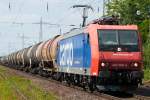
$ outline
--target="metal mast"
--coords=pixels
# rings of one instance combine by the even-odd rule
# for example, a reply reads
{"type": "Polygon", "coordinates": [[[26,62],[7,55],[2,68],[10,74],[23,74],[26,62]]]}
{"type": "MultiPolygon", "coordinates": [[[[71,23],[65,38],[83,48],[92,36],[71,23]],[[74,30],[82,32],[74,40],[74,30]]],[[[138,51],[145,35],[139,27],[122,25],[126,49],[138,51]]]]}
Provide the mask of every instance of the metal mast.
{"type": "Polygon", "coordinates": [[[42,27],[43,23],[42,18],[41,16],[40,25],[40,29],[39,38],[39,42],[43,40],[43,28],[42,27]]]}
{"type": "Polygon", "coordinates": [[[39,38],[39,42],[41,42],[43,39],[43,24],[44,24],[42,20],[42,18],[41,16],[40,22],[32,23],[33,24],[39,24],[40,26],[39,38]]]}
{"type": "Polygon", "coordinates": [[[84,27],[86,24],[86,20],[88,17],[88,9],[91,9],[93,12],[93,8],[89,5],[74,5],[73,8],[83,8],[83,17],[82,15],[83,19],[82,27],[84,27]]]}
{"type": "Polygon", "coordinates": [[[22,40],[22,48],[24,48],[24,47],[25,41],[24,43],[25,39],[26,38],[28,38],[24,36],[24,32],[21,37],[20,35],[20,37],[22,40]]]}
{"type": "MultiPolygon", "coordinates": [[[[29,37],[25,37],[24,33],[23,31],[22,36],[20,36],[20,37],[22,41],[22,48],[24,48],[25,41],[26,40],[24,39],[29,37]]],[[[13,24],[17,24],[21,25],[22,28],[24,24],[24,23],[13,22],[13,24]]]]}
{"type": "MultiPolygon", "coordinates": [[[[60,26],[59,24],[53,24],[48,22],[44,22],[42,19],[42,18],[41,16],[40,22],[31,23],[34,24],[39,24],[40,26],[39,38],[39,42],[41,42],[43,39],[43,25],[49,25],[61,27],[60,26]]],[[[61,28],[60,31],[61,33],[61,28]]]]}

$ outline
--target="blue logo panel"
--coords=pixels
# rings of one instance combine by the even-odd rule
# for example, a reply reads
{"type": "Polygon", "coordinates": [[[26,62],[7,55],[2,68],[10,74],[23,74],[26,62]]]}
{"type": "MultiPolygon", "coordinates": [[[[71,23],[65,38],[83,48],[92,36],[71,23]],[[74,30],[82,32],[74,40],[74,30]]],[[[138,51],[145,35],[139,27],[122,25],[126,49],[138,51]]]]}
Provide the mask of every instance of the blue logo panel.
{"type": "Polygon", "coordinates": [[[88,38],[85,37],[85,34],[81,34],[77,35],[61,40],[58,45],[59,45],[57,57],[57,63],[59,67],[67,67],[68,69],[71,68],[89,68],[90,66],[91,55],[90,50],[90,46],[88,45],[90,45],[87,41],[88,38]]]}

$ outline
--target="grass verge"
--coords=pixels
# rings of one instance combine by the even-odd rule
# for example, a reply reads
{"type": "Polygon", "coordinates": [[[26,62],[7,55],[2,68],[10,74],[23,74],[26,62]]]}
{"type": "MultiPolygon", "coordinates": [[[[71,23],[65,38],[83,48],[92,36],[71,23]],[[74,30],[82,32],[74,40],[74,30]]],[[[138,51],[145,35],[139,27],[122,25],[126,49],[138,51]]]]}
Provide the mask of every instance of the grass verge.
{"type": "Polygon", "coordinates": [[[18,76],[9,72],[5,67],[1,66],[0,67],[0,100],[56,100],[56,96],[53,94],[45,91],[32,83],[31,80],[28,79],[24,77],[20,76],[18,76]]]}
{"type": "Polygon", "coordinates": [[[150,68],[146,68],[145,70],[144,68],[144,81],[146,81],[150,80],[150,68]]]}

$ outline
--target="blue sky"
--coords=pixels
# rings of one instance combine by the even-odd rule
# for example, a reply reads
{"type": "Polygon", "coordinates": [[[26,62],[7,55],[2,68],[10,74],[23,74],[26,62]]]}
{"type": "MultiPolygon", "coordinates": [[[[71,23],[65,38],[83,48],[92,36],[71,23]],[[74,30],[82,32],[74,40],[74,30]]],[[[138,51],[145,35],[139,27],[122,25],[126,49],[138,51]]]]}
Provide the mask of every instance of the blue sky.
{"type": "Polygon", "coordinates": [[[68,31],[72,28],[75,27],[79,27],[79,26],[82,22],[82,10],[80,9],[74,9],[70,7],[74,5],[75,4],[86,4],[90,5],[94,8],[95,12],[90,11],[89,13],[89,17],[87,21],[88,22],[92,20],[101,16],[102,16],[102,11],[103,5],[102,0],[0,0],[0,56],[5,55],[18,50],[22,49],[22,40],[20,37],[24,34],[26,38],[25,39],[25,43],[24,47],[27,47],[34,44],[38,42],[40,29],[39,25],[32,24],[30,23],[39,22],[41,17],[43,17],[42,18],[44,22],[48,22],[54,24],[60,24],[60,26],[60,27],[52,26],[47,25],[43,25],[43,40],[47,40],[60,33],[59,32],[60,28],[61,27],[63,33],[68,31]],[[25,23],[23,25],[17,24],[13,24],[13,22],[21,23],[25,23]],[[47,9],[47,3],[49,4],[48,8],[48,12],[47,9]],[[99,14],[98,11],[98,6],[100,9],[99,14]],[[73,25],[72,24],[77,26],[70,26],[68,25],[73,25]],[[12,9],[9,9],[9,2],[10,4],[10,8],[12,9]]]}

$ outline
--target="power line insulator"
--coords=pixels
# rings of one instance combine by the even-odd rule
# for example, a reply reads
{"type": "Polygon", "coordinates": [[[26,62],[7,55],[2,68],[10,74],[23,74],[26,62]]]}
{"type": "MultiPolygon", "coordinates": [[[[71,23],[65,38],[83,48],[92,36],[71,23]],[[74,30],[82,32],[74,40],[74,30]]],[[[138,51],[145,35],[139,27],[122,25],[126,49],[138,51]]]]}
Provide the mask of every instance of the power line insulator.
{"type": "Polygon", "coordinates": [[[119,20],[118,16],[116,16],[112,15],[112,16],[101,17],[101,18],[94,20],[90,23],[87,25],[91,24],[95,24],[104,25],[119,25],[120,19],[119,20]]]}

